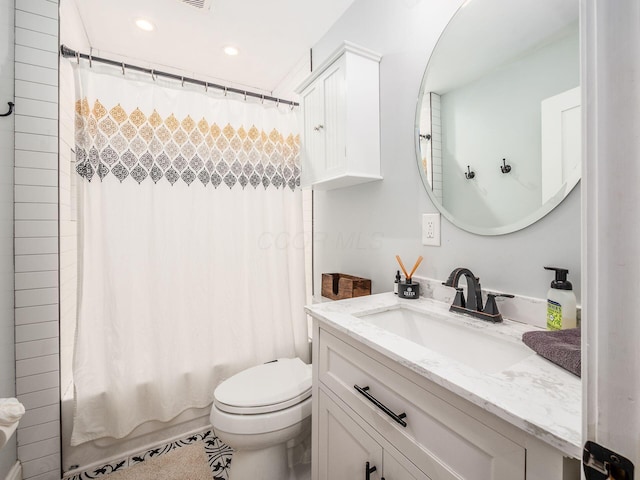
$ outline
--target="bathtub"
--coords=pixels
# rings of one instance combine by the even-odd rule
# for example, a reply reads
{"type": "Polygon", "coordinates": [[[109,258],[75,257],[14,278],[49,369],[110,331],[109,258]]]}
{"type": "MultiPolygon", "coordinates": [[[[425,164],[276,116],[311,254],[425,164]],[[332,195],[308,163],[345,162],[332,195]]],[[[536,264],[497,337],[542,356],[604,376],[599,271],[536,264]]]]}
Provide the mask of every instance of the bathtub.
{"type": "Polygon", "coordinates": [[[151,421],[139,426],[129,435],[121,439],[107,438],[98,439],[75,446],[70,445],[73,422],[74,400],[74,390],[72,382],[67,382],[61,399],[62,449],[62,468],[64,477],[75,473],[90,470],[123,459],[140,452],[163,445],[184,437],[192,433],[199,432],[210,428],[209,417],[211,406],[186,410],[169,422],[151,421]]]}

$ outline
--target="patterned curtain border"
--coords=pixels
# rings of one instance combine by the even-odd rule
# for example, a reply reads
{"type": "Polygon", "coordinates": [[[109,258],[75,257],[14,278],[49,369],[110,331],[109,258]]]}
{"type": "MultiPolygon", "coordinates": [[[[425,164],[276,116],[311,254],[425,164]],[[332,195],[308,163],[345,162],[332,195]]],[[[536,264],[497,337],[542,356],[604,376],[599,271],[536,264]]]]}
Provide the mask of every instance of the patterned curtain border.
{"type": "Polygon", "coordinates": [[[300,136],[291,134],[286,137],[276,129],[267,132],[260,130],[253,125],[248,128],[226,124],[223,128],[203,118],[197,122],[187,115],[181,121],[172,114],[163,119],[156,110],[147,115],[137,108],[129,114],[119,104],[109,110],[97,99],[91,109],[86,97],[76,102],[75,116],[76,146],[76,172],[90,182],[96,174],[102,180],[111,173],[121,182],[131,178],[140,184],[150,178],[157,185],[164,177],[172,186],[180,180],[190,186],[197,178],[204,186],[212,185],[216,188],[223,183],[231,189],[237,184],[243,188],[248,185],[279,188],[287,186],[292,190],[300,186],[300,167],[299,162],[300,136]]]}

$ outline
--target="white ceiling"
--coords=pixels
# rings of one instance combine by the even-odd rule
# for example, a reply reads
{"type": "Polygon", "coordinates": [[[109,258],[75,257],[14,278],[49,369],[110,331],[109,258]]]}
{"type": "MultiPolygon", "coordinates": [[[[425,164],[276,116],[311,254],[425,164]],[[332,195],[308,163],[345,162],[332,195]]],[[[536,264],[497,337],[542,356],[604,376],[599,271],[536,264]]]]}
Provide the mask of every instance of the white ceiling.
{"type": "Polygon", "coordinates": [[[209,78],[222,80],[231,85],[248,87],[265,92],[273,91],[353,2],[349,0],[213,0],[211,10],[199,9],[176,0],[74,0],[90,44],[98,53],[93,54],[116,59],[137,59],[142,66],[154,65],[157,70],[164,66],[209,78]],[[136,18],[146,18],[156,25],[156,30],[146,33],[133,25],[136,18]],[[235,58],[225,55],[222,48],[232,44],[241,51],[235,58]]]}

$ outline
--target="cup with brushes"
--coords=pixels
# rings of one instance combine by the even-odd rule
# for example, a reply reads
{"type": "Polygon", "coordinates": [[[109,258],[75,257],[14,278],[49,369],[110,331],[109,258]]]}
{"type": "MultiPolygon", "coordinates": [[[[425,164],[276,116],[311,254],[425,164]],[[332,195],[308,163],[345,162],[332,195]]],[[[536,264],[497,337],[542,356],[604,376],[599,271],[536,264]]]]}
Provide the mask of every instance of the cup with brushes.
{"type": "Polygon", "coordinates": [[[399,255],[395,256],[405,276],[405,281],[398,284],[398,291],[397,293],[400,298],[409,299],[418,299],[420,295],[420,284],[416,282],[413,282],[412,277],[415,272],[422,261],[424,257],[419,256],[410,273],[408,273],[399,255]]]}

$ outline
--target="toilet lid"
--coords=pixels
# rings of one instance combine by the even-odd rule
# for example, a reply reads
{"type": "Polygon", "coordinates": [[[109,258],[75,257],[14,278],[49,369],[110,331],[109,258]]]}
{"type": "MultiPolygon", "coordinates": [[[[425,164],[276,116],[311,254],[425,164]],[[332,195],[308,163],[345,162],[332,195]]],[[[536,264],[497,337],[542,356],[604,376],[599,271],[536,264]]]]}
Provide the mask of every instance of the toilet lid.
{"type": "Polygon", "coordinates": [[[275,361],[247,369],[231,377],[220,384],[214,391],[214,403],[220,410],[231,413],[251,414],[273,412],[300,403],[311,395],[311,386],[312,380],[311,367],[298,358],[289,359],[283,358],[275,361]]]}

